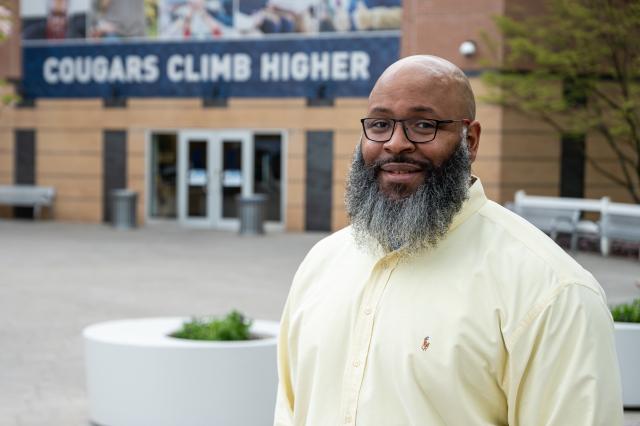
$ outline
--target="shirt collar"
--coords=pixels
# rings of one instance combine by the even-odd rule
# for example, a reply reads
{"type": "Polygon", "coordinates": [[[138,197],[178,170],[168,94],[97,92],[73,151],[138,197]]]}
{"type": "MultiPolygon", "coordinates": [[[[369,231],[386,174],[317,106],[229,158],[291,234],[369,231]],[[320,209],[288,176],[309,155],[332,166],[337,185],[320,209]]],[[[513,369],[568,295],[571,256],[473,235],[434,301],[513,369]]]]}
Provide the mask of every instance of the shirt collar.
{"type": "MultiPolygon", "coordinates": [[[[467,220],[483,206],[487,201],[487,200],[483,187],[479,178],[475,176],[472,176],[472,183],[469,189],[467,200],[464,202],[459,212],[455,215],[450,227],[448,233],[467,220]]],[[[374,262],[378,262],[384,266],[393,267],[403,255],[402,250],[398,251],[398,250],[385,254],[381,247],[378,245],[376,250],[378,254],[373,256],[372,252],[374,262]]]]}
{"type": "Polygon", "coordinates": [[[454,217],[448,232],[450,232],[465,221],[482,207],[487,201],[487,199],[482,185],[480,179],[475,176],[472,176],[473,182],[469,189],[469,195],[467,200],[463,204],[461,209],[454,217]]]}

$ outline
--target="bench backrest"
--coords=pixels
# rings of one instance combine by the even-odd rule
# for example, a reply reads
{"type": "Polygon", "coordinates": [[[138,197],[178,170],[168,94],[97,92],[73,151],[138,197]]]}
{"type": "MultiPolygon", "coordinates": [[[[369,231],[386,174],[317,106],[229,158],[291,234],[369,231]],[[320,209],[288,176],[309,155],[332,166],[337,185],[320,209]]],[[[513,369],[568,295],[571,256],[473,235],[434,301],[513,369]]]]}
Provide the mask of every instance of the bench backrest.
{"type": "Polygon", "coordinates": [[[548,233],[556,231],[565,232],[572,232],[580,216],[580,210],[553,209],[524,206],[515,205],[515,212],[541,230],[548,233]]]}
{"type": "MultiPolygon", "coordinates": [[[[559,221],[565,222],[575,218],[575,230],[579,231],[580,225],[583,221],[578,222],[581,212],[587,212],[600,213],[599,227],[594,225],[600,235],[602,247],[608,247],[606,242],[614,239],[626,241],[640,242],[640,204],[612,203],[608,197],[603,197],[599,200],[558,197],[528,196],[521,190],[516,192],[513,207],[514,211],[524,217],[545,232],[562,231],[566,229],[559,221]],[[549,229],[554,226],[552,217],[556,217],[555,228],[549,229]]],[[[604,254],[608,253],[608,249],[602,249],[604,254]]]]}
{"type": "Polygon", "coordinates": [[[603,236],[617,239],[635,241],[640,241],[640,205],[625,204],[619,203],[609,203],[603,212],[601,223],[601,231],[603,236]]]}
{"type": "Polygon", "coordinates": [[[50,187],[42,187],[27,185],[14,185],[12,186],[0,186],[0,204],[9,204],[19,206],[52,205],[55,194],[55,189],[50,187]]]}

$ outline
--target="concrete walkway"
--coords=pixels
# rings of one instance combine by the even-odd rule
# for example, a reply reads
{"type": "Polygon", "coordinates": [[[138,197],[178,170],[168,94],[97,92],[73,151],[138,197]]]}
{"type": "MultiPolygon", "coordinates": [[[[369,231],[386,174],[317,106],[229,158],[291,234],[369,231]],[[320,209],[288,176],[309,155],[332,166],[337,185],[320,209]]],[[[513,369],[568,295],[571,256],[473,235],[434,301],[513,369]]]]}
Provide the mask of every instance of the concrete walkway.
{"type": "MultiPolygon", "coordinates": [[[[105,320],[140,317],[221,314],[237,307],[255,318],[278,320],[295,269],[307,251],[323,234],[269,234],[263,237],[240,237],[233,233],[178,228],[173,224],[148,226],[132,232],[124,232],[98,225],[79,225],[43,222],[0,221],[0,342],[0,426],[88,426],[87,403],[84,387],[82,329],[89,324],[105,320]]],[[[589,254],[578,254],[578,260],[594,273],[605,289],[611,303],[631,300],[640,295],[635,283],[640,277],[640,262],[633,259],[607,258],[589,254]]],[[[640,426],[640,412],[626,412],[625,425],[640,426]]]]}

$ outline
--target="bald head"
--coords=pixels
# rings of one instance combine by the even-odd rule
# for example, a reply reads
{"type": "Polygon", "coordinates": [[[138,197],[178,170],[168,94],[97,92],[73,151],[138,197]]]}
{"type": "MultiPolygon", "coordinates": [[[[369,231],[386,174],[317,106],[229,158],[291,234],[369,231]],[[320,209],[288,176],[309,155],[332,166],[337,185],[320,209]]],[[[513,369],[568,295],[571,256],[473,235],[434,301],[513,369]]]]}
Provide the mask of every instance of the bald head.
{"type": "Polygon", "coordinates": [[[427,101],[433,93],[433,89],[436,88],[443,92],[455,111],[456,117],[445,117],[449,119],[465,118],[475,120],[475,99],[467,77],[462,70],[452,63],[439,57],[430,55],[414,55],[399,60],[388,67],[378,79],[371,93],[370,102],[378,93],[383,92],[387,89],[404,85],[408,86],[415,96],[423,96],[427,101]]]}

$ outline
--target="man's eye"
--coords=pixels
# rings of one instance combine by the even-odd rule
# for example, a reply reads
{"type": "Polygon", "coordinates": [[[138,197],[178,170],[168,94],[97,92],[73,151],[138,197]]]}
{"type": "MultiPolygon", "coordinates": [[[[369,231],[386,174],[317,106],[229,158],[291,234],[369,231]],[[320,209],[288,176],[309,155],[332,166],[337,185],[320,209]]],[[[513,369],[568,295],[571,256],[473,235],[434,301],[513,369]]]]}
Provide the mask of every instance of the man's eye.
{"type": "Polygon", "coordinates": [[[431,130],[435,128],[436,127],[436,123],[432,121],[428,120],[419,120],[414,123],[414,127],[421,130],[431,130]]]}
{"type": "Polygon", "coordinates": [[[389,122],[385,120],[374,120],[369,123],[369,128],[371,128],[377,130],[384,130],[389,128],[389,122]]]}

